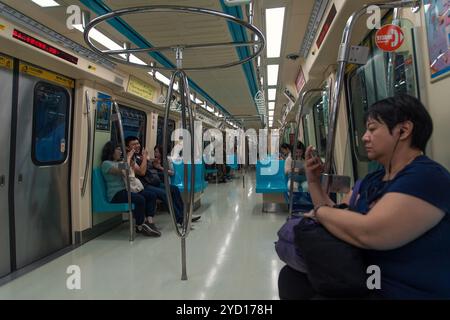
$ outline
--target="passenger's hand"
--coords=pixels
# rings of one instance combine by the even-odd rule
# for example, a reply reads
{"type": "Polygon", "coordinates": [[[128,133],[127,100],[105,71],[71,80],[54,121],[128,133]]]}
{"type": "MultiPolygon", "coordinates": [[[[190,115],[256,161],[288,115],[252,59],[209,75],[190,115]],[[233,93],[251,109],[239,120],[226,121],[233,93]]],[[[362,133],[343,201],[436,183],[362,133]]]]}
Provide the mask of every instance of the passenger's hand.
{"type": "Polygon", "coordinates": [[[313,147],[309,146],[306,151],[305,158],[306,159],[305,164],[305,174],[309,183],[320,183],[320,178],[324,168],[323,169],[323,164],[319,156],[318,156],[314,154],[315,152],[313,147]]]}
{"type": "Polygon", "coordinates": [[[142,154],[143,158],[148,159],[148,155],[149,155],[148,151],[144,148],[142,150],[142,154]]]}
{"type": "Polygon", "coordinates": [[[312,219],[316,221],[317,221],[317,218],[314,212],[314,209],[308,212],[309,213],[304,213],[303,217],[312,219]]]}
{"type": "Polygon", "coordinates": [[[128,151],[127,156],[128,163],[130,163],[132,158],[133,158],[134,154],[135,154],[135,150],[134,149],[130,149],[132,150],[128,151]]]}

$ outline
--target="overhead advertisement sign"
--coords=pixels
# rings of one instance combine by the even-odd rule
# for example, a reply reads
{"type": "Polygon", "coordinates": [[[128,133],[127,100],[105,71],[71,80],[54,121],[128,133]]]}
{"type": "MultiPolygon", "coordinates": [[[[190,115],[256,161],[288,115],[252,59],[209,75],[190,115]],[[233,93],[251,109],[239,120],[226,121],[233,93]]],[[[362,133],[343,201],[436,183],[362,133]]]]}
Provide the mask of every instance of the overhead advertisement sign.
{"type": "Polygon", "coordinates": [[[297,94],[301,94],[300,93],[304,86],[306,82],[304,74],[302,69],[301,66],[298,75],[296,79],[296,86],[297,94]]]}

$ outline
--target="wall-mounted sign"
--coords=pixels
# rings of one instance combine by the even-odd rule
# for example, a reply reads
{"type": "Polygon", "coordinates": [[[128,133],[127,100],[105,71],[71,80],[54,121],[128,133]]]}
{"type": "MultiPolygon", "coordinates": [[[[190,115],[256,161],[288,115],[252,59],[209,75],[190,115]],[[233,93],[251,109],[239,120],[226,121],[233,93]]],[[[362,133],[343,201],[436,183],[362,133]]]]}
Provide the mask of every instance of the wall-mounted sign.
{"type": "Polygon", "coordinates": [[[317,47],[320,48],[325,38],[331,27],[332,22],[333,22],[337,12],[335,5],[333,4],[322,28],[318,38],[316,42],[317,47]]]}
{"type": "Polygon", "coordinates": [[[49,71],[38,68],[26,63],[21,62],[19,68],[20,72],[26,74],[43,79],[44,80],[51,81],[68,88],[74,88],[75,86],[74,80],[65,77],[49,71]]]}
{"type": "Polygon", "coordinates": [[[10,58],[4,56],[0,56],[0,67],[6,68],[8,69],[12,69],[13,65],[13,60],[10,58]]]}
{"type": "Polygon", "coordinates": [[[404,34],[402,30],[399,26],[390,24],[382,27],[378,30],[375,36],[375,42],[378,48],[379,48],[383,51],[388,52],[392,52],[397,50],[403,45],[404,39],[404,34]]]}
{"type": "Polygon", "coordinates": [[[196,118],[196,120],[202,121],[202,122],[207,124],[213,127],[218,128],[218,127],[220,123],[212,120],[203,115],[199,113],[197,113],[196,118]]]}
{"type": "Polygon", "coordinates": [[[127,92],[133,94],[142,98],[149,101],[153,101],[155,94],[155,89],[149,84],[131,75],[128,83],[127,92]]]}
{"type": "Polygon", "coordinates": [[[427,36],[430,64],[431,78],[434,79],[450,72],[450,0],[442,0],[438,1],[432,0],[424,0],[425,15],[425,19],[427,30],[427,36]]]}
{"type": "Polygon", "coordinates": [[[301,66],[300,69],[296,79],[296,86],[297,94],[301,94],[300,93],[304,86],[306,82],[302,68],[301,66]]]}
{"type": "Polygon", "coordinates": [[[78,64],[78,58],[65,52],[54,47],[46,43],[28,35],[27,34],[16,29],[14,29],[13,34],[13,38],[17,39],[29,45],[39,49],[59,58],[74,64],[78,64]]]}
{"type": "Polygon", "coordinates": [[[111,98],[110,96],[100,93],[99,92],[98,97],[99,101],[97,102],[96,123],[96,130],[101,131],[110,131],[111,115],[111,101],[103,101],[101,100],[106,100],[111,98]]]}

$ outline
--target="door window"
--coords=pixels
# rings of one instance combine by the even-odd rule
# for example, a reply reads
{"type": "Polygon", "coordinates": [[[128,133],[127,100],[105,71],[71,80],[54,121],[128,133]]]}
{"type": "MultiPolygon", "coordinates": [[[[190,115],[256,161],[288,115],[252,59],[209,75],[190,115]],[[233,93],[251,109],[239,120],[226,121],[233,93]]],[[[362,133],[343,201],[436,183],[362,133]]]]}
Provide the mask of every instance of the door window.
{"type": "Polygon", "coordinates": [[[68,147],[68,138],[70,97],[66,89],[49,83],[40,82],[35,86],[34,93],[33,128],[33,135],[32,158],[34,163],[41,166],[61,164],[67,159],[68,147]]]}

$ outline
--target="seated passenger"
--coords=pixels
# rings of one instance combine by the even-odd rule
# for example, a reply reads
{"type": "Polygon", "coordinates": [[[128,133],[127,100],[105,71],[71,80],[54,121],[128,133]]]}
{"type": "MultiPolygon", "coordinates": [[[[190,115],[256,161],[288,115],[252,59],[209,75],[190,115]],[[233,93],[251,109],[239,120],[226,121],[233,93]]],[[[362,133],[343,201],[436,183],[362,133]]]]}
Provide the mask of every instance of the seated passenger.
{"type": "Polygon", "coordinates": [[[291,145],[287,144],[288,143],[283,143],[280,148],[280,153],[279,160],[286,160],[290,155],[291,157],[292,149],[291,145]]]}
{"type": "MultiPolygon", "coordinates": [[[[144,186],[145,190],[154,193],[158,199],[162,201],[167,207],[169,206],[165,188],[158,174],[158,170],[153,167],[153,163],[148,158],[148,153],[145,149],[141,149],[141,145],[137,137],[130,136],[126,138],[126,146],[128,150],[133,150],[136,164],[135,165],[135,171],[136,175],[140,180],[144,186]]],[[[170,185],[170,188],[176,220],[180,225],[183,221],[183,216],[184,204],[179,189],[175,186],[170,185]]],[[[201,217],[199,216],[191,218],[193,222],[198,221],[201,217]]]]}
{"type": "Polygon", "coordinates": [[[285,174],[289,176],[288,183],[288,188],[290,188],[291,179],[295,180],[294,181],[294,192],[303,191],[308,191],[302,189],[307,189],[306,182],[304,188],[301,184],[305,182],[305,178],[304,174],[305,174],[304,164],[305,156],[305,148],[304,144],[300,141],[298,141],[297,146],[297,150],[296,150],[294,171],[292,173],[292,162],[291,149],[289,152],[285,161],[285,174]]]}
{"type": "MultiPolygon", "coordinates": [[[[115,203],[128,203],[128,194],[126,189],[126,185],[124,180],[126,176],[126,171],[119,168],[119,162],[122,156],[122,152],[120,146],[115,146],[113,142],[109,142],[105,144],[102,153],[102,171],[106,184],[108,201],[115,203]]],[[[136,232],[141,233],[147,236],[161,236],[161,234],[153,222],[153,218],[155,214],[156,204],[156,195],[148,190],[144,190],[138,193],[131,193],[131,201],[134,205],[133,215],[136,221],[136,232]]],[[[133,159],[134,152],[130,152],[127,156],[127,161],[132,169],[133,159]]]]}
{"type": "MultiPolygon", "coordinates": [[[[381,290],[377,290],[380,297],[388,299],[437,299],[450,298],[450,255],[448,251],[450,247],[450,175],[447,169],[424,155],[425,149],[433,129],[432,119],[420,101],[407,95],[400,95],[376,103],[368,109],[366,125],[367,129],[362,138],[369,158],[382,164],[384,168],[366,176],[362,182],[356,204],[356,212],[334,208],[334,204],[321,187],[320,176],[323,170],[323,166],[319,158],[313,156],[312,147],[308,148],[306,154],[306,174],[315,209],[306,215],[318,221],[331,233],[338,238],[363,250],[367,265],[377,265],[381,271],[381,290]]],[[[306,277],[301,277],[286,266],[280,273],[279,282],[280,298],[298,297],[309,298],[314,295],[306,277]],[[304,288],[302,293],[295,289],[304,288]]]]}
{"type": "MultiPolygon", "coordinates": [[[[154,147],[154,154],[155,158],[152,163],[153,167],[156,169],[161,180],[162,181],[164,181],[164,170],[162,157],[163,151],[163,147],[160,145],[158,145],[154,147]]],[[[169,167],[168,172],[169,178],[174,176],[175,174],[173,163],[170,156],[167,157],[169,167]]],[[[171,150],[169,149],[167,150],[168,154],[170,154],[171,150]]]]}

